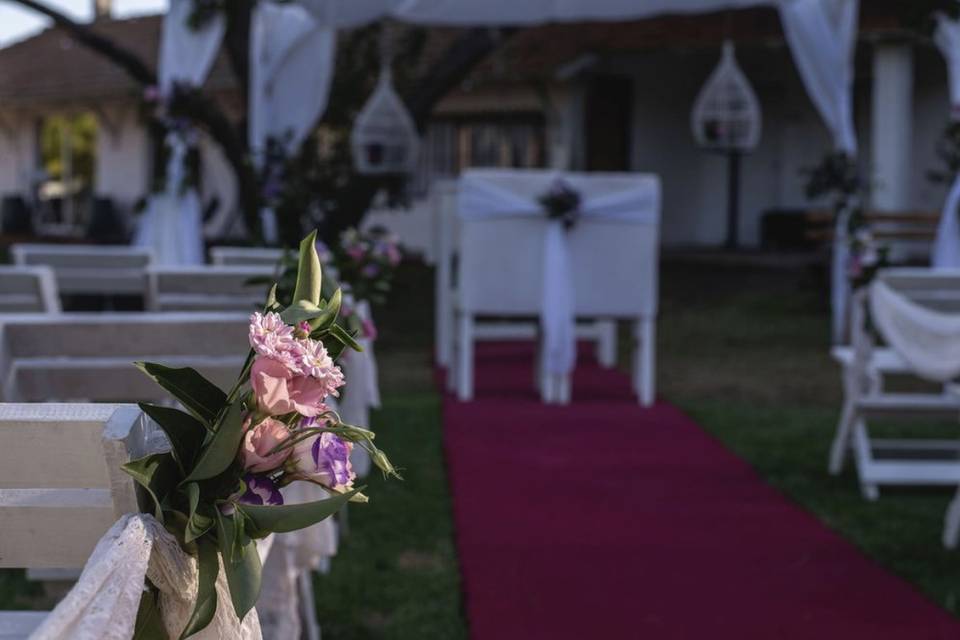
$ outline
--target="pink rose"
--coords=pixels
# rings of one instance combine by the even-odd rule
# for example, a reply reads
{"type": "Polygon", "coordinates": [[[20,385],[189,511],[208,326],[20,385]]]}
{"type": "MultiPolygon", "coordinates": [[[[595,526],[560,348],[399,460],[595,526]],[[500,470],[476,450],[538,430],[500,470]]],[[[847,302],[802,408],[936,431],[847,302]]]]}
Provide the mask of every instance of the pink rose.
{"type": "Polygon", "coordinates": [[[279,467],[291,453],[292,449],[288,448],[272,453],[274,449],[290,436],[290,432],[284,424],[271,418],[267,418],[252,428],[249,428],[250,417],[244,427],[246,431],[241,448],[244,468],[253,473],[263,473],[279,467]]]}
{"type": "Polygon", "coordinates": [[[259,410],[272,415],[282,415],[295,412],[308,417],[314,417],[328,410],[323,401],[329,393],[329,386],[327,382],[304,375],[295,375],[284,363],[268,357],[257,356],[251,369],[250,380],[259,410]]]}

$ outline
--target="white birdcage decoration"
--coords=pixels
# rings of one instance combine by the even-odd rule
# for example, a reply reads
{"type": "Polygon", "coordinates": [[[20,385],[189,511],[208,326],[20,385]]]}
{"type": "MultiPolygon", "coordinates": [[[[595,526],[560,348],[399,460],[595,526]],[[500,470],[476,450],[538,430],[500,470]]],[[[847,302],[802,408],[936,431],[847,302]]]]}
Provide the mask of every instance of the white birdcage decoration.
{"type": "Polygon", "coordinates": [[[750,151],[759,143],[762,126],[762,117],[758,99],[748,80],[736,62],[733,42],[725,41],[720,61],[701,90],[694,104],[691,120],[693,134],[697,143],[704,148],[721,151],[750,151]]]}
{"type": "Polygon", "coordinates": [[[392,74],[389,64],[385,62],[375,90],[358,115],[351,136],[351,144],[355,169],[362,174],[395,174],[412,172],[416,166],[419,143],[416,127],[410,114],[392,86],[392,74]]]}

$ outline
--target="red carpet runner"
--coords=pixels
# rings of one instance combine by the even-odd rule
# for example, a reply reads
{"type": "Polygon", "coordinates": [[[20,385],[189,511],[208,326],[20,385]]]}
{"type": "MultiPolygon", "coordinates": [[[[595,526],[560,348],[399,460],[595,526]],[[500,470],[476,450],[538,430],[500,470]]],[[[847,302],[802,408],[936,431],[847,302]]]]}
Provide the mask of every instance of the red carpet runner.
{"type": "Polygon", "coordinates": [[[532,393],[531,353],[520,346],[491,345],[477,351],[477,400],[466,404],[447,398],[444,413],[447,453],[468,619],[473,640],[770,639],[960,639],[960,624],[904,582],[876,566],[853,547],[761,481],[751,469],[669,404],[643,411],[631,402],[625,376],[583,363],[577,373],[573,405],[563,408],[542,406],[532,393]]]}

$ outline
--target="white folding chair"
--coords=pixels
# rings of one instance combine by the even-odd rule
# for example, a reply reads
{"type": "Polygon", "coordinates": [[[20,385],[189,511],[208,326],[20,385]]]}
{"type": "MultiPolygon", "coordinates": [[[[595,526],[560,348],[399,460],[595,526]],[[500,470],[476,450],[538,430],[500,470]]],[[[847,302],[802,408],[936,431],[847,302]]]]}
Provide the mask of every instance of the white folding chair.
{"type": "MultiPolygon", "coordinates": [[[[878,499],[881,485],[960,485],[960,444],[955,440],[876,439],[870,436],[867,421],[891,419],[955,421],[960,413],[960,396],[942,390],[933,392],[889,391],[886,379],[892,375],[919,376],[902,355],[889,347],[874,347],[867,319],[868,290],[855,292],[851,312],[852,350],[838,355],[843,367],[844,402],[830,454],[829,467],[832,474],[840,473],[848,450],[852,453],[863,495],[870,500],[878,499]],[[917,453],[929,454],[918,458],[917,453]]],[[[876,276],[908,299],[920,305],[944,311],[960,311],[960,272],[945,272],[926,269],[889,269],[876,276]]]]}
{"type": "Polygon", "coordinates": [[[250,282],[257,279],[272,278],[276,276],[276,262],[272,265],[177,267],[152,267],[147,270],[148,288],[146,303],[148,309],[154,311],[243,311],[250,312],[263,307],[269,286],[250,282]]]}
{"type": "Polygon", "coordinates": [[[211,264],[219,266],[255,266],[276,267],[285,253],[283,249],[263,247],[249,247],[215,246],[209,250],[211,264]]]}
{"type": "Polygon", "coordinates": [[[152,263],[153,255],[149,249],[127,246],[95,245],[14,244],[10,249],[16,266],[46,265],[53,268],[60,294],[117,295],[121,294],[144,295],[146,281],[146,269],[152,263]]]}
{"type": "Polygon", "coordinates": [[[33,266],[5,266],[0,266],[0,313],[28,312],[60,313],[61,307],[54,272],[50,267],[41,265],[33,266]]]}

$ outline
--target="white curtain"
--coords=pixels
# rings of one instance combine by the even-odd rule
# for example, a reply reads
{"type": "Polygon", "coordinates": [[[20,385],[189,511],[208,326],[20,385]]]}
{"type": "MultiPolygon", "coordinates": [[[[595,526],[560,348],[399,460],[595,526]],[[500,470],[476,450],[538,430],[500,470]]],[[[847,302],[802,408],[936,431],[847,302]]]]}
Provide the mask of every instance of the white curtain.
{"type": "MultiPolygon", "coordinates": [[[[249,142],[257,167],[262,167],[268,140],[272,138],[283,144],[286,154],[294,153],[325,110],[334,69],[335,43],[335,28],[331,6],[318,1],[309,7],[293,4],[258,3],[252,16],[250,62],[249,142]]],[[[270,209],[262,212],[264,236],[268,242],[275,242],[278,234],[275,216],[270,209]]]]}
{"type": "MultiPolygon", "coordinates": [[[[458,199],[458,215],[465,220],[516,216],[545,218],[547,214],[539,200],[559,179],[578,192],[581,198],[579,212],[581,217],[655,225],[659,223],[659,187],[656,180],[634,175],[627,179],[605,178],[583,174],[570,174],[554,171],[471,170],[464,173],[460,180],[458,199]]],[[[549,225],[544,237],[543,292],[540,309],[544,339],[543,366],[545,373],[552,375],[567,375],[573,370],[576,359],[576,347],[573,282],[567,244],[567,235],[560,221],[549,225]]]]}
{"type": "MultiPolygon", "coordinates": [[[[954,180],[944,205],[932,252],[931,263],[934,268],[960,268],[960,191],[960,174],[954,180]]],[[[947,66],[951,105],[951,117],[955,120],[960,118],[960,23],[942,14],[938,18],[938,23],[934,38],[938,48],[945,59],[947,66]]]]}
{"type": "MultiPolygon", "coordinates": [[[[183,188],[187,143],[181,136],[171,132],[166,141],[171,150],[166,172],[166,183],[164,191],[150,197],[134,239],[135,245],[153,248],[156,263],[164,265],[191,265],[204,263],[202,205],[194,188],[183,188]]],[[[159,58],[159,88],[162,96],[170,96],[175,84],[199,86],[207,76],[216,58],[225,30],[224,18],[218,13],[199,29],[192,29],[187,22],[193,7],[193,0],[171,0],[170,8],[163,21],[159,58]]]]}

